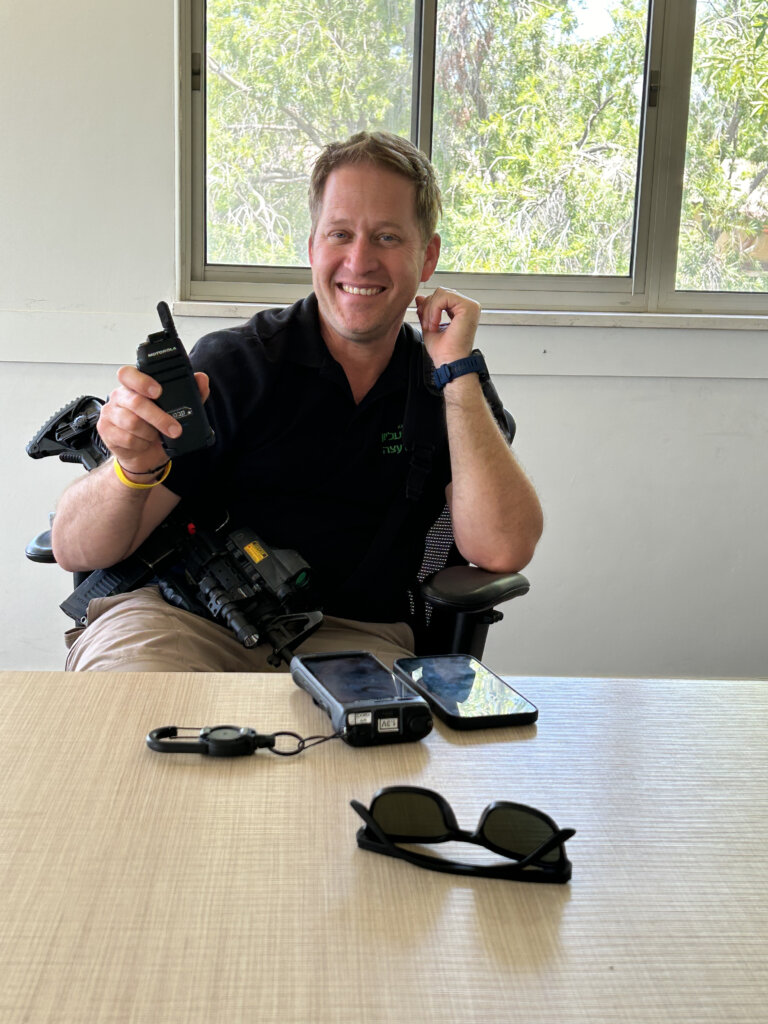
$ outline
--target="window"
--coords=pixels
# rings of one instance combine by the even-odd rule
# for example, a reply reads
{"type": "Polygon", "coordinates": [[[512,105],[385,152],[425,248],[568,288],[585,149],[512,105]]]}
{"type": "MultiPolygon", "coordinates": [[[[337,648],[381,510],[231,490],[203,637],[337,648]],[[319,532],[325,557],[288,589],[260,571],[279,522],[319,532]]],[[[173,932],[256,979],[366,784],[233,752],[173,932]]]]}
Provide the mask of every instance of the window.
{"type": "Polygon", "coordinates": [[[182,271],[184,299],[281,303],[308,291],[306,191],[309,169],[321,145],[363,128],[382,128],[410,137],[433,158],[443,193],[442,256],[432,283],[454,287],[478,298],[485,308],[768,314],[768,0],[385,0],[194,0],[182,33],[182,271]]]}

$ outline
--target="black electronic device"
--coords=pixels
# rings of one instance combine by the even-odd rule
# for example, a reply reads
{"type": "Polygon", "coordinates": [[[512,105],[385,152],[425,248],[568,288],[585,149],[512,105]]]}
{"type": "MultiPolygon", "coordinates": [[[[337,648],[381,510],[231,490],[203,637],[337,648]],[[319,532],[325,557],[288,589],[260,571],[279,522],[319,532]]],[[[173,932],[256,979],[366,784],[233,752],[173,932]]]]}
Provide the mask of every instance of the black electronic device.
{"type": "Polygon", "coordinates": [[[415,690],[423,695],[437,716],[454,728],[467,729],[530,724],[537,721],[538,709],[500,677],[474,657],[461,654],[440,655],[397,659],[394,663],[395,674],[415,690]]]}
{"type": "Polygon", "coordinates": [[[165,302],[161,302],[156,306],[164,330],[150,335],[137,349],[137,368],[155,379],[162,386],[162,393],[156,401],[157,405],[176,419],[182,427],[182,433],[177,439],[163,435],[162,445],[170,459],[211,446],[215,438],[207,417],[190,361],[176,330],[169,308],[165,302]]]}
{"type": "Polygon", "coordinates": [[[432,730],[432,718],[428,703],[408,685],[399,679],[378,659],[368,652],[350,651],[292,657],[290,665],[291,675],[298,686],[307,691],[330,718],[336,731],[344,741],[353,746],[367,746],[420,740],[432,730]]]}

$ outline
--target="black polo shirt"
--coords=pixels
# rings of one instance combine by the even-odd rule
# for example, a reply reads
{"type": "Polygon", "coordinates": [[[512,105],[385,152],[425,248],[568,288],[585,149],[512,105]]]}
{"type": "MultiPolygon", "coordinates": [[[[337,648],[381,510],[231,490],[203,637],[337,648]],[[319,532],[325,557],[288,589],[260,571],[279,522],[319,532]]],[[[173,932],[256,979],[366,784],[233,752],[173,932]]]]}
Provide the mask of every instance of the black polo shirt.
{"type": "Polygon", "coordinates": [[[269,545],[296,549],[312,567],[326,613],[366,621],[396,621],[407,617],[405,592],[419,568],[427,530],[443,508],[451,463],[445,439],[436,454],[421,500],[406,503],[405,488],[409,459],[403,445],[402,430],[412,346],[420,344],[405,327],[401,330],[390,362],[370,392],[356,405],[343,368],[332,358],[320,334],[316,299],[313,294],[289,309],[260,312],[244,325],[206,335],[191,351],[193,367],[210,374],[211,392],[206,409],[216,436],[215,444],[205,451],[176,459],[165,485],[193,506],[227,508],[232,528],[250,525],[269,545]],[[394,530],[392,508],[405,511],[394,530]],[[366,564],[365,579],[360,579],[360,563],[366,564]]]}

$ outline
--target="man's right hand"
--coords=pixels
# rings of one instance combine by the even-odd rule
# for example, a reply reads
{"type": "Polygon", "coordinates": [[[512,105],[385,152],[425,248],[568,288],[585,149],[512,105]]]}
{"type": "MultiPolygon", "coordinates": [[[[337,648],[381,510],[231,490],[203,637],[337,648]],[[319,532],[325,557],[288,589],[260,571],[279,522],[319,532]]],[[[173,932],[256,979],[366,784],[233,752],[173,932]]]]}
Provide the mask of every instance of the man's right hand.
{"type": "MultiPolygon", "coordinates": [[[[109,462],[81,476],[67,488],[60,498],[52,526],[52,544],[55,558],[63,568],[72,571],[85,571],[112,565],[129,556],[168,515],[180,500],[175,493],[163,486],[134,489],[125,486],[109,462]]],[[[162,434],[176,438],[182,429],[179,423],[155,403],[162,390],[156,381],[133,366],[123,366],[118,372],[119,385],[102,408],[97,427],[100,436],[132,482],[147,485],[147,471],[164,465],[169,459],[162,446],[162,434]]],[[[195,373],[203,402],[210,394],[209,379],[205,373],[195,373]]]]}
{"type": "MultiPolygon", "coordinates": [[[[102,408],[97,427],[99,435],[125,471],[132,474],[141,474],[166,462],[167,457],[162,446],[162,436],[179,437],[182,427],[176,420],[157,405],[155,400],[162,392],[161,386],[150,376],[139,371],[135,366],[128,365],[120,368],[117,375],[120,386],[113,390],[102,408]]],[[[210,392],[209,379],[205,373],[195,373],[202,400],[206,401],[210,392]]]]}

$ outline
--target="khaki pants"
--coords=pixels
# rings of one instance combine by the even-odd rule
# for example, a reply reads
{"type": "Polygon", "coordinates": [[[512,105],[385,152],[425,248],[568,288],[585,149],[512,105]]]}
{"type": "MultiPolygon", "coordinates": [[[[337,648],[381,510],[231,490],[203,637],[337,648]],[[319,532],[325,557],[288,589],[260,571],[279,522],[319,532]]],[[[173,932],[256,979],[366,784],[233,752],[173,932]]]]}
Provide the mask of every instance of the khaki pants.
{"type": "MultiPolygon", "coordinates": [[[[66,666],[67,671],[237,672],[287,671],[287,665],[276,668],[266,661],[273,649],[268,644],[249,649],[241,645],[229,630],[207,619],[177,608],[164,600],[156,587],[146,587],[130,593],[91,600],[88,609],[88,625],[70,630],[66,636],[68,651],[66,666]]],[[[367,650],[391,667],[394,658],[412,656],[414,640],[410,627],[404,623],[368,623],[326,616],[320,628],[298,647],[296,653],[304,654],[348,650],[367,650]]]]}

